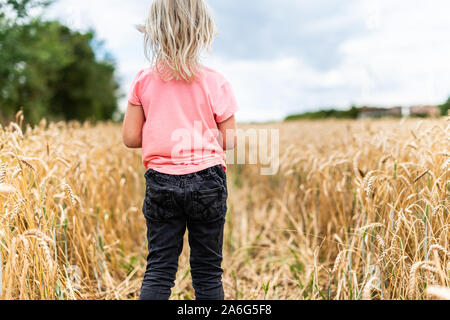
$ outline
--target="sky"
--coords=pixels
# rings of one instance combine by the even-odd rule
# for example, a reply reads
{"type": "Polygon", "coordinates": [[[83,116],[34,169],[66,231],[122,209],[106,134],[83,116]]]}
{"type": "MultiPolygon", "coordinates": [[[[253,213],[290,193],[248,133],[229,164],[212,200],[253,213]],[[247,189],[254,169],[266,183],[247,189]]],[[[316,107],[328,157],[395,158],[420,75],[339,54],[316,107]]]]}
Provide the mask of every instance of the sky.
{"type": "MultiPolygon", "coordinates": [[[[219,32],[211,52],[203,54],[202,63],[219,71],[231,82],[241,109],[237,116],[239,121],[269,121],[280,120],[291,114],[333,107],[344,110],[353,104],[379,106],[404,106],[424,104],[442,104],[450,95],[450,42],[448,38],[450,31],[450,0],[279,0],[207,0],[212,10],[219,32]]],[[[122,93],[126,94],[133,79],[139,70],[148,66],[143,49],[143,36],[135,30],[135,25],[144,23],[152,0],[59,0],[44,13],[47,18],[56,18],[73,28],[81,30],[95,29],[98,39],[104,41],[104,47],[116,60],[122,93]]],[[[119,101],[123,110],[126,106],[126,98],[119,101]]]]}

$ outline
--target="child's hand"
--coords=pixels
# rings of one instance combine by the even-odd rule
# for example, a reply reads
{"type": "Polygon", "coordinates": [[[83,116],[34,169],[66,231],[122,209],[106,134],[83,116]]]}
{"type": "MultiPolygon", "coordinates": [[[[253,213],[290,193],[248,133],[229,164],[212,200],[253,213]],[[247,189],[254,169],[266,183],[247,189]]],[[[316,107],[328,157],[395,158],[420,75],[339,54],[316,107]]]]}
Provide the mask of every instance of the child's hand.
{"type": "Polygon", "coordinates": [[[143,128],[145,121],[145,115],[142,106],[138,106],[128,103],[128,107],[126,113],[123,125],[123,141],[125,145],[129,148],[142,148],[142,134],[143,128]]]}

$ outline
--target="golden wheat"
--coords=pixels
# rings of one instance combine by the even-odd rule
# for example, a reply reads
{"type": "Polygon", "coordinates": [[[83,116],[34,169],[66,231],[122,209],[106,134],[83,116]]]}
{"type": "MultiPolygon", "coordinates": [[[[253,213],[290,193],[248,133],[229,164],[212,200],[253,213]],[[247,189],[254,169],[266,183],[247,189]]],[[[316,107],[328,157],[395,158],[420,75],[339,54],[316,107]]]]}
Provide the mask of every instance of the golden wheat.
{"type": "MultiPolygon", "coordinates": [[[[272,176],[260,175],[261,165],[231,165],[228,174],[230,195],[224,245],[224,282],[227,299],[410,299],[447,298],[450,284],[449,152],[449,119],[419,121],[411,120],[294,122],[282,124],[242,125],[243,129],[280,129],[280,171],[272,176]]],[[[44,119],[37,127],[22,126],[23,116],[19,114],[15,123],[0,128],[0,245],[3,282],[2,299],[137,299],[146,263],[145,221],[140,210],[145,192],[144,172],[139,151],[129,151],[121,145],[120,126],[112,124],[48,123],[44,119]]],[[[186,249],[180,260],[180,269],[172,299],[192,299],[193,293],[189,271],[189,258],[186,249]]],[[[266,142],[259,145],[270,150],[270,143],[266,142]]],[[[259,151],[249,144],[248,151],[259,151]]]]}

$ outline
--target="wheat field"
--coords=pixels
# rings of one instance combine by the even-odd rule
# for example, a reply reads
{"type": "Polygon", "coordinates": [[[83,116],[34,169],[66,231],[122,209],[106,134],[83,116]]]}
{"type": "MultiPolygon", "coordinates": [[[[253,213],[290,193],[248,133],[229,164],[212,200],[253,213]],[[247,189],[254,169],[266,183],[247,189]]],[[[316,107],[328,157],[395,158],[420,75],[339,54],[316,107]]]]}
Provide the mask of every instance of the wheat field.
{"type": "MultiPolygon", "coordinates": [[[[259,125],[242,125],[243,128],[274,128],[280,130],[280,171],[274,176],[260,176],[259,165],[231,165],[228,172],[230,194],[224,246],[224,284],[227,299],[449,299],[450,275],[450,220],[449,216],[450,168],[450,119],[435,120],[310,121],[259,125]]],[[[144,172],[139,151],[129,151],[122,146],[120,126],[113,124],[48,123],[44,120],[33,128],[23,125],[23,118],[19,113],[16,122],[0,129],[0,213],[1,299],[137,299],[146,262],[145,223],[141,210],[145,189],[144,172]]],[[[172,299],[193,299],[188,259],[188,248],[185,244],[172,299]]]]}

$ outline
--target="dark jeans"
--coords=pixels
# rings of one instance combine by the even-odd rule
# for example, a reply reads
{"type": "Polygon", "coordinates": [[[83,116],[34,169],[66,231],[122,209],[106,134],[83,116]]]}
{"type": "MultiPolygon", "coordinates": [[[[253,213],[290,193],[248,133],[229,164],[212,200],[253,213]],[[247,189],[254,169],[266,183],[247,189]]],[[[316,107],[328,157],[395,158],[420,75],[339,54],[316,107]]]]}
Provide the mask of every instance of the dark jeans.
{"type": "Polygon", "coordinates": [[[181,176],[167,175],[150,170],[145,175],[147,183],[146,196],[143,207],[143,212],[147,220],[149,253],[147,268],[143,282],[140,300],[169,300],[178,268],[178,262],[183,246],[183,239],[187,227],[189,235],[191,274],[197,300],[224,300],[224,294],[222,279],[222,258],[223,236],[228,196],[225,170],[220,166],[216,166],[197,173],[181,176]]]}

